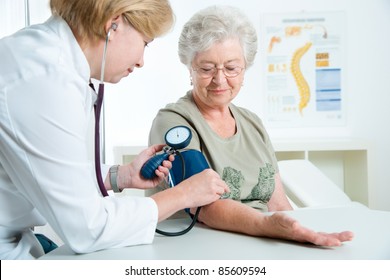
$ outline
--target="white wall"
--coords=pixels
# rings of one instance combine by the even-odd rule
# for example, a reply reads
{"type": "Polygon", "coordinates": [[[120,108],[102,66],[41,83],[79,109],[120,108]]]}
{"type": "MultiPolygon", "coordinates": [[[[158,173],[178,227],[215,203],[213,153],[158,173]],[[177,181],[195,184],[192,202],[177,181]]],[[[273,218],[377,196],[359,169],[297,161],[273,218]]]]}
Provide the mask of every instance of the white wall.
{"type": "Polygon", "coordinates": [[[49,0],[0,0],[0,38],[4,36],[9,35],[22,28],[28,23],[26,19],[25,12],[26,5],[28,6],[30,11],[28,19],[30,24],[39,23],[47,19],[50,15],[49,0]]]}
{"type": "MultiPolygon", "coordinates": [[[[169,102],[174,102],[189,89],[189,76],[185,67],[180,64],[177,55],[177,40],[183,25],[196,10],[214,4],[239,5],[252,20],[260,32],[260,16],[265,13],[346,11],[346,55],[345,59],[346,65],[345,86],[347,101],[347,124],[342,127],[308,128],[267,128],[272,138],[310,137],[354,137],[366,139],[374,147],[371,159],[373,174],[370,201],[370,206],[375,209],[390,210],[390,182],[390,173],[387,169],[390,152],[390,131],[389,127],[390,117],[390,79],[388,68],[390,64],[390,0],[289,0],[276,0],[272,1],[262,0],[171,0],[176,16],[175,28],[167,35],[154,41],[145,51],[145,68],[136,70],[132,75],[115,85],[107,85],[105,98],[106,136],[106,159],[108,164],[113,161],[113,147],[119,145],[143,146],[147,144],[148,131],[157,110],[169,102]]],[[[245,85],[235,103],[249,108],[265,119],[262,80],[257,77],[262,68],[260,52],[255,63],[246,73],[245,85]]],[[[0,0],[0,37],[9,34],[22,27],[24,23],[23,0],[0,0]]],[[[34,23],[43,20],[49,15],[48,0],[30,0],[32,14],[30,22],[34,23]]]]}
{"type": "Polygon", "coordinates": [[[348,125],[352,136],[366,138],[371,142],[373,149],[373,183],[371,190],[370,204],[374,208],[386,210],[390,210],[390,173],[388,169],[390,156],[390,75],[389,69],[390,61],[390,1],[386,0],[367,1],[360,1],[358,6],[351,0],[348,6],[349,13],[348,52],[347,57],[348,65],[348,88],[350,112],[348,125]]]}

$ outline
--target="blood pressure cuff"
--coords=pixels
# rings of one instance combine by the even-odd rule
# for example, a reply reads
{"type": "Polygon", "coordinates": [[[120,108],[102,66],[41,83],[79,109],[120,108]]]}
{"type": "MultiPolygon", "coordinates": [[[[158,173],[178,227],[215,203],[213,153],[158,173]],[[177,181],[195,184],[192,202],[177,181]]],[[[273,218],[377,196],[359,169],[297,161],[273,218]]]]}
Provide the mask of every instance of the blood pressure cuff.
{"type": "Polygon", "coordinates": [[[174,186],[178,184],[182,181],[210,167],[206,160],[204,156],[200,151],[196,150],[187,150],[177,154],[174,161],[172,163],[172,167],[170,172],[171,174],[171,179],[174,186]],[[184,168],[182,167],[184,162],[184,168]]]}

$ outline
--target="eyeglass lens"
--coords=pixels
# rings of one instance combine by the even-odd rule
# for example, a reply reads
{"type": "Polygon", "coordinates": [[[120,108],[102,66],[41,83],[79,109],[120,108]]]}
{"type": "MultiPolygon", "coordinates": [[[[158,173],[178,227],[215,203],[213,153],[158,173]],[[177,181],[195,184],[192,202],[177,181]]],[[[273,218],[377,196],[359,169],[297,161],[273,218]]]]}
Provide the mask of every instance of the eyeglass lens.
{"type": "Polygon", "coordinates": [[[216,68],[218,67],[205,68],[201,67],[196,69],[194,69],[200,76],[204,78],[208,78],[212,77],[216,74],[218,70],[221,70],[227,78],[228,77],[235,77],[239,75],[244,68],[238,66],[228,67],[224,66],[226,67],[216,68]]]}

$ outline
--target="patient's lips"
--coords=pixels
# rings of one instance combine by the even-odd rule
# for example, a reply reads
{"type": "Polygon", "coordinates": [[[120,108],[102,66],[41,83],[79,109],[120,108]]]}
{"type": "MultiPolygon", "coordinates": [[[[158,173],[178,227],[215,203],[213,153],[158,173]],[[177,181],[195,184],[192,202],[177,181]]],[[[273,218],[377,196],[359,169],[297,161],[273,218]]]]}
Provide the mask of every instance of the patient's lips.
{"type": "Polygon", "coordinates": [[[208,91],[213,93],[214,94],[219,95],[224,93],[228,90],[226,89],[208,89],[208,91]]]}

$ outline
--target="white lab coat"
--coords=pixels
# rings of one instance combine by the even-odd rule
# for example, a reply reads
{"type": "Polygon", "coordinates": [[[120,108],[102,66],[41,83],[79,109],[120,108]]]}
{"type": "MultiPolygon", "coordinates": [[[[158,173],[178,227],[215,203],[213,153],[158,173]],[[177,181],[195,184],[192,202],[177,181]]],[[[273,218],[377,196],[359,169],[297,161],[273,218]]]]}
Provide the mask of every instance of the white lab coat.
{"type": "MultiPolygon", "coordinates": [[[[44,254],[31,229],[48,222],[60,237],[66,243],[76,252],[83,253],[108,248],[152,243],[158,218],[157,204],[150,198],[130,197],[102,197],[96,183],[93,163],[88,155],[88,143],[93,143],[88,132],[88,125],[93,117],[93,104],[97,95],[89,88],[90,69],[85,57],[67,24],[61,18],[52,17],[45,23],[24,29],[9,37],[0,40],[0,259],[26,259],[39,257],[44,254]]],[[[108,173],[106,167],[103,176],[108,173]]]]}

